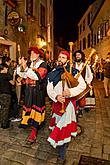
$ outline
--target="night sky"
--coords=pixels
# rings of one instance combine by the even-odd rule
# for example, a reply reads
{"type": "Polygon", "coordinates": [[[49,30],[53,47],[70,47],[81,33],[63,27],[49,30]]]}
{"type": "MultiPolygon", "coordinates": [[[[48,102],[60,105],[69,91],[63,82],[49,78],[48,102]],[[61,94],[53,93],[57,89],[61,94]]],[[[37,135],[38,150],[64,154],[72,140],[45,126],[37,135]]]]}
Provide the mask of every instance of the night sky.
{"type": "Polygon", "coordinates": [[[82,17],[85,12],[91,3],[92,3],[96,0],[54,0],[54,32],[55,40],[58,41],[59,37],[61,37],[68,43],[70,41],[75,41],[77,38],[77,24],[82,17]]]}

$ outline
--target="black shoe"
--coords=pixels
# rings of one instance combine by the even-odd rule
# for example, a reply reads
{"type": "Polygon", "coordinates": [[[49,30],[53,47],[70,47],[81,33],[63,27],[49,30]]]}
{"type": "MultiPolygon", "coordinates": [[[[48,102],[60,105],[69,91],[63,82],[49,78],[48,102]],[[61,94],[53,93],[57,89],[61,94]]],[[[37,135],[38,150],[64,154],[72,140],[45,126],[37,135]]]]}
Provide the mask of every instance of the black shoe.
{"type": "Polygon", "coordinates": [[[91,110],[88,108],[83,109],[86,111],[84,112],[89,112],[91,110]]]}
{"type": "Polygon", "coordinates": [[[82,118],[83,115],[82,110],[79,110],[78,115],[79,118],[82,118]]]}
{"type": "Polygon", "coordinates": [[[57,165],[65,165],[66,161],[66,159],[61,159],[59,156],[57,160],[57,165]]]}
{"type": "Polygon", "coordinates": [[[105,95],[104,99],[105,98],[109,98],[110,97],[105,95]]]}
{"type": "Polygon", "coordinates": [[[5,125],[1,124],[1,128],[5,129],[9,128],[9,124],[5,125]]]}

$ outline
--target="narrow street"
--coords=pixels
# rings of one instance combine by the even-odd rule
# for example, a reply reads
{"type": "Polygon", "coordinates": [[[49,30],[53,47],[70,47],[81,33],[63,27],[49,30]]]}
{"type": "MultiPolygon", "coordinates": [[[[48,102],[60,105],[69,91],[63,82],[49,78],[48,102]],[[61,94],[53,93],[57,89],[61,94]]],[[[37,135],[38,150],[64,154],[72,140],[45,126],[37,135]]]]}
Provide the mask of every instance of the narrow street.
{"type": "MultiPolygon", "coordinates": [[[[104,98],[105,92],[104,94],[103,82],[99,81],[95,81],[94,84],[94,88],[96,99],[96,108],[88,112],[84,111],[83,116],[84,117],[80,118],[78,123],[83,127],[84,131],[83,133],[75,138],[72,138],[72,140],[68,147],[66,155],[66,161],[65,165],[78,165],[81,155],[89,156],[103,159],[108,160],[110,161],[110,95],[109,98],[104,98]]],[[[38,136],[37,138],[37,142],[31,146],[27,145],[26,144],[25,140],[27,137],[31,129],[25,130],[18,128],[19,122],[15,123],[11,123],[11,127],[8,129],[4,130],[0,128],[0,165],[57,165],[57,155],[58,157],[56,150],[51,147],[47,142],[47,138],[50,133],[49,129],[48,131],[49,122],[51,115],[51,105],[49,100],[47,96],[46,101],[46,108],[47,110],[45,126],[39,130],[38,136]]],[[[85,164],[90,165],[96,165],[88,161],[89,163],[86,162],[85,164]]],[[[109,165],[110,163],[109,161],[108,164],[103,164],[105,165],[109,165]]]]}

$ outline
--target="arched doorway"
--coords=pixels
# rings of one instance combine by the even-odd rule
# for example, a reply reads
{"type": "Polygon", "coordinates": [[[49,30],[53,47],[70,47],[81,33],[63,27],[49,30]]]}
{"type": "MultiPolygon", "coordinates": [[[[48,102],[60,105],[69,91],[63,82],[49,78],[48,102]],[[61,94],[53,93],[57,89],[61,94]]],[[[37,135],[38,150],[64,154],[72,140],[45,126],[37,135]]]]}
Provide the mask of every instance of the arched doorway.
{"type": "Polygon", "coordinates": [[[0,38],[0,52],[4,55],[9,56],[12,60],[16,60],[16,43],[9,40],[8,39],[0,38]]]}

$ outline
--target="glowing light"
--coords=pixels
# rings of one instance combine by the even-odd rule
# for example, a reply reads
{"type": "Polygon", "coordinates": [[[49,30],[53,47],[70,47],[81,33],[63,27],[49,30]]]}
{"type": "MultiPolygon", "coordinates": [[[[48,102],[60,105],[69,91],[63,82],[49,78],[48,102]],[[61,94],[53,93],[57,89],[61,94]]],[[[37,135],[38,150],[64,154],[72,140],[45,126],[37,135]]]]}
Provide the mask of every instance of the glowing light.
{"type": "Polygon", "coordinates": [[[46,46],[47,44],[45,40],[39,37],[38,36],[36,41],[39,48],[42,48],[46,46]]]}
{"type": "Polygon", "coordinates": [[[5,40],[5,38],[0,36],[0,39],[5,40]]]}
{"type": "Polygon", "coordinates": [[[20,51],[20,45],[18,43],[18,47],[17,45],[18,48],[18,51],[20,51]]]}

